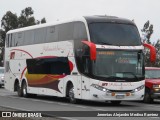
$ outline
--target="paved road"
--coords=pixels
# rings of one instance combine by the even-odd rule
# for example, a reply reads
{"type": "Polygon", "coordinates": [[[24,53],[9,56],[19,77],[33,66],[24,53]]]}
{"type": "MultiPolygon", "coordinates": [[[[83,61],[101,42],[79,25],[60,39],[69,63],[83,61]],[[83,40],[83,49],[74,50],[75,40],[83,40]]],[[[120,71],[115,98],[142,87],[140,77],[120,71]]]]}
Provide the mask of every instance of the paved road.
{"type": "MultiPolygon", "coordinates": [[[[99,111],[99,113],[106,111],[143,111],[160,111],[160,100],[156,100],[153,104],[146,104],[142,102],[122,102],[121,105],[115,106],[110,103],[93,102],[89,101],[83,101],[78,104],[70,104],[66,99],[48,96],[38,96],[35,98],[24,98],[18,97],[16,93],[11,92],[1,88],[0,91],[0,106],[14,109],[18,110],[27,111],[44,111],[41,113],[44,113],[53,116],[59,114],[54,112],[55,113],[45,112],[48,111],[82,111],[82,115],[84,115],[83,112],[90,114],[90,111],[99,111]]],[[[160,118],[156,117],[140,117],[142,118],[136,117],[129,118],[127,117],[123,117],[122,120],[129,120],[127,119],[136,120],[142,119],[149,120],[159,120],[160,118]]],[[[91,120],[94,118],[89,117],[85,118],[87,117],[60,117],[64,119],[80,120],[91,119],[91,120]]],[[[118,120],[121,118],[115,117],[96,117],[93,119],[97,120],[98,119],[102,120],[103,119],[109,119],[118,120]]],[[[76,114],[73,112],[69,114],[76,114]]]]}

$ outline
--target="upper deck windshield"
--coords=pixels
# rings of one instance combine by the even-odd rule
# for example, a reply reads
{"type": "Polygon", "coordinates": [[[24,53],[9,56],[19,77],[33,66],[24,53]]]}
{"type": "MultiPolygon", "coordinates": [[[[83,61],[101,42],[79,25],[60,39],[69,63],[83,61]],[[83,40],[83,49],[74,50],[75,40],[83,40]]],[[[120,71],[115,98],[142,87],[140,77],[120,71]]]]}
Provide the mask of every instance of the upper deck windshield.
{"type": "Polygon", "coordinates": [[[96,44],[101,44],[121,46],[137,46],[141,45],[141,42],[139,34],[137,29],[136,26],[128,24],[112,23],[102,22],[100,23],[91,23],[89,24],[89,28],[91,40],[93,42],[96,44]]]}

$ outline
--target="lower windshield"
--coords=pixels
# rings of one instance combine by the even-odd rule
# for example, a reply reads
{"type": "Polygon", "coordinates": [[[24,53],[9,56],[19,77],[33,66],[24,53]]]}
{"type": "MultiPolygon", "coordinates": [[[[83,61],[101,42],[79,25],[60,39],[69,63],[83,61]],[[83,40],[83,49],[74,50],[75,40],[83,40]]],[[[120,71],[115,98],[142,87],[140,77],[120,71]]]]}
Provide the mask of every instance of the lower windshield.
{"type": "Polygon", "coordinates": [[[160,70],[146,70],[145,74],[145,78],[152,79],[159,79],[160,77],[160,70]]]}
{"type": "Polygon", "coordinates": [[[93,68],[92,66],[94,76],[103,77],[103,78],[107,78],[112,79],[110,78],[117,79],[131,79],[138,80],[143,77],[144,80],[144,72],[142,68],[143,68],[143,57],[142,52],[138,51],[135,52],[131,51],[97,51],[97,58],[95,62],[93,62],[93,68]]]}

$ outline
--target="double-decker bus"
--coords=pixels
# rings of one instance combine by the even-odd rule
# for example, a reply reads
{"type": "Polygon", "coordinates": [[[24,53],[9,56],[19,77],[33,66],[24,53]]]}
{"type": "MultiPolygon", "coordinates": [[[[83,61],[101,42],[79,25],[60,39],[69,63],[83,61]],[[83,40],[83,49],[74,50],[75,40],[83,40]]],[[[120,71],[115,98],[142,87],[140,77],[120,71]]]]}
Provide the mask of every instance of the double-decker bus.
{"type": "Polygon", "coordinates": [[[39,94],[44,95],[63,97],[69,97],[70,102],[74,103],[79,99],[99,101],[110,101],[115,104],[119,104],[122,100],[142,100],[144,96],[145,83],[144,78],[145,69],[144,68],[144,53],[143,55],[144,45],[149,48],[151,52],[150,57],[153,62],[155,59],[155,49],[150,45],[142,43],[140,37],[137,27],[132,21],[116,17],[108,16],[88,16],[66,21],[58,21],[52,24],[45,24],[32,26],[9,31],[6,36],[5,55],[5,88],[12,91],[17,91],[19,96],[27,97],[39,94]]]}

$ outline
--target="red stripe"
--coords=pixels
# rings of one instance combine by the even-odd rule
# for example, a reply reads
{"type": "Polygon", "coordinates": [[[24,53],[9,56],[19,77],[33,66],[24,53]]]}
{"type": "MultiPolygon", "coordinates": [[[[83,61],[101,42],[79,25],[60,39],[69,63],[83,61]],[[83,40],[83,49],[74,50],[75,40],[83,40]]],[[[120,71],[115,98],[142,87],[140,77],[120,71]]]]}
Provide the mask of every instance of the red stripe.
{"type": "Polygon", "coordinates": [[[26,66],[22,72],[21,76],[21,80],[22,78],[24,73],[27,68],[26,66]]]}
{"type": "Polygon", "coordinates": [[[10,51],[15,51],[13,50],[17,51],[21,51],[27,54],[32,58],[34,57],[28,52],[20,49],[13,49],[10,51]]]}

